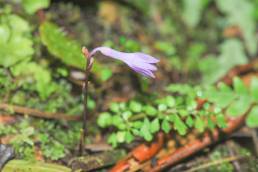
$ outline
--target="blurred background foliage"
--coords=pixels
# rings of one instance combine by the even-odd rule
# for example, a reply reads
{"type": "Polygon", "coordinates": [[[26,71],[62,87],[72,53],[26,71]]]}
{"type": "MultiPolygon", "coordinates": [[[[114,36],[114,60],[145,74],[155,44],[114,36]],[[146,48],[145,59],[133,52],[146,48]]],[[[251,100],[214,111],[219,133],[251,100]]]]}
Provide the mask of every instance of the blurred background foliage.
{"type": "MultiPolygon", "coordinates": [[[[161,60],[156,80],[148,80],[132,72],[121,63],[113,61],[107,61],[99,56],[96,60],[91,77],[89,105],[91,115],[89,133],[88,143],[103,140],[96,125],[96,118],[98,113],[108,111],[113,102],[126,101],[132,98],[138,99],[131,105],[123,105],[128,109],[136,107],[139,99],[148,104],[149,96],[158,97],[164,94],[164,87],[174,83],[188,83],[204,85],[211,84],[218,80],[228,72],[234,65],[245,64],[257,57],[258,40],[257,35],[258,11],[258,0],[184,0],[180,1],[170,0],[165,1],[149,0],[104,0],[100,1],[66,0],[55,1],[45,0],[0,0],[0,102],[29,107],[49,112],[62,112],[72,115],[78,115],[82,113],[81,88],[85,61],[81,53],[82,45],[90,49],[99,46],[107,46],[121,51],[130,52],[140,51],[151,54],[161,60]]],[[[12,135],[11,142],[22,157],[32,159],[39,142],[44,157],[54,160],[61,158],[77,147],[81,124],[76,122],[68,123],[64,121],[48,121],[28,118],[18,120],[17,125],[7,126],[0,125],[0,136],[12,135]]],[[[164,131],[171,130],[165,120],[161,126],[164,131]]],[[[127,140],[131,140],[132,135],[127,135],[127,140]]],[[[178,129],[183,133],[182,124],[178,129]]],[[[150,140],[149,136],[143,136],[146,140],[150,140]]],[[[98,124],[104,125],[100,118],[98,124]]],[[[157,127],[155,120],[153,125],[157,127]]]]}

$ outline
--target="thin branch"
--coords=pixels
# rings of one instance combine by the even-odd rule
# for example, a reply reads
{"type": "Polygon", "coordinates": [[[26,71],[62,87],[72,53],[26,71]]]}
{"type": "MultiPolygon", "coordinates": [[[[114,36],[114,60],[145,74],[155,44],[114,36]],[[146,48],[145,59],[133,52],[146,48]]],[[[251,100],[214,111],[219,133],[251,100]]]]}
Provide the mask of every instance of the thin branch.
{"type": "Polygon", "coordinates": [[[183,172],[193,172],[201,170],[217,165],[228,162],[233,162],[237,160],[239,160],[247,157],[243,156],[231,156],[229,157],[228,157],[221,159],[209,162],[210,163],[203,164],[199,166],[193,168],[185,171],[183,172]]]}
{"type": "Polygon", "coordinates": [[[81,118],[81,116],[77,115],[70,115],[63,113],[56,113],[46,112],[35,109],[19,106],[7,104],[5,103],[0,103],[0,110],[8,111],[12,111],[18,114],[27,115],[34,117],[49,119],[65,120],[68,121],[79,121],[81,118]]]}

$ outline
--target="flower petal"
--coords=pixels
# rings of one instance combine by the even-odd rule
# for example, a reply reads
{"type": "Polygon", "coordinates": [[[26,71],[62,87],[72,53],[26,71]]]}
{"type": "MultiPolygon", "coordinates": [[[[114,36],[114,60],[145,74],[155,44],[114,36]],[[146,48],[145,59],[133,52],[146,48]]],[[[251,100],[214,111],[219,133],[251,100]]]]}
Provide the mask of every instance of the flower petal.
{"type": "Polygon", "coordinates": [[[130,66],[134,66],[139,68],[148,69],[146,70],[156,71],[157,69],[157,67],[152,64],[151,64],[137,60],[136,58],[135,60],[125,61],[123,59],[124,62],[130,66]]]}
{"type": "Polygon", "coordinates": [[[133,66],[132,67],[130,66],[131,69],[138,73],[143,75],[143,76],[155,78],[155,75],[149,70],[147,70],[133,66]]]}
{"type": "Polygon", "coordinates": [[[135,54],[135,55],[143,60],[148,63],[158,63],[159,61],[159,60],[147,54],[139,52],[135,52],[137,53],[133,53],[131,54],[135,54]]]}
{"type": "Polygon", "coordinates": [[[117,51],[108,47],[97,47],[91,51],[90,56],[93,56],[99,51],[104,55],[109,57],[125,61],[134,59],[135,58],[140,61],[143,61],[149,63],[155,63],[159,62],[159,60],[147,54],[142,53],[140,52],[132,53],[128,53],[117,51]]]}
{"type": "Polygon", "coordinates": [[[121,58],[120,58],[123,54],[123,53],[112,49],[108,47],[98,47],[94,49],[93,49],[90,54],[90,57],[94,56],[99,50],[103,55],[113,58],[121,60],[121,58]]]}
{"type": "Polygon", "coordinates": [[[94,56],[98,51],[102,53],[104,55],[108,57],[109,57],[120,60],[124,62],[135,71],[145,76],[154,78],[155,77],[152,71],[156,71],[157,69],[157,68],[154,64],[158,62],[159,62],[159,60],[151,56],[140,52],[132,53],[127,53],[114,50],[108,47],[97,47],[90,52],[90,57],[94,56]]]}

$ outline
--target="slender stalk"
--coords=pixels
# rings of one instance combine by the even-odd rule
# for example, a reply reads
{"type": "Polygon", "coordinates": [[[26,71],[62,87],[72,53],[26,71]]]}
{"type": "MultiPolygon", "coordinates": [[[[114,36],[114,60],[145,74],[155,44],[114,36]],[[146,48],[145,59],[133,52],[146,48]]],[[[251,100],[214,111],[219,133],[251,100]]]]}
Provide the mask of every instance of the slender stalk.
{"type": "Polygon", "coordinates": [[[77,121],[81,120],[81,117],[78,115],[75,116],[75,115],[72,116],[68,114],[60,113],[54,113],[41,111],[37,109],[34,109],[26,107],[14,105],[4,103],[0,103],[0,110],[8,112],[10,109],[17,114],[22,115],[26,115],[34,117],[49,119],[65,120],[68,121],[77,121]]]}
{"type": "Polygon", "coordinates": [[[82,50],[83,53],[86,59],[87,63],[86,62],[85,73],[85,77],[82,90],[83,98],[84,111],[83,112],[83,127],[81,135],[79,151],[80,155],[82,155],[84,154],[85,140],[87,132],[87,122],[88,106],[88,83],[89,75],[92,65],[92,60],[90,56],[89,58],[89,54],[87,49],[83,47],[82,50]]]}

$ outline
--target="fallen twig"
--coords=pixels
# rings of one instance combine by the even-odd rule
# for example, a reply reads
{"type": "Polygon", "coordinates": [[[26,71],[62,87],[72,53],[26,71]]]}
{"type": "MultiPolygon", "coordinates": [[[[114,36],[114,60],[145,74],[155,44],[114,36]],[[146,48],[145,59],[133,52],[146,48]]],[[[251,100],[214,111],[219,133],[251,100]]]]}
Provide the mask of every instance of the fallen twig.
{"type": "Polygon", "coordinates": [[[183,172],[194,172],[196,171],[205,169],[209,167],[217,165],[228,162],[232,162],[238,160],[246,158],[246,156],[232,156],[228,157],[221,159],[209,162],[210,163],[203,164],[199,166],[193,168],[185,171],[183,172]]]}
{"type": "Polygon", "coordinates": [[[258,60],[256,59],[251,62],[247,64],[241,65],[239,65],[235,67],[230,70],[229,70],[227,74],[217,81],[217,83],[222,82],[226,83],[227,85],[231,85],[232,83],[233,78],[236,76],[242,76],[247,74],[250,73],[254,72],[257,73],[258,69],[258,60]]]}
{"type": "MultiPolygon", "coordinates": [[[[140,162],[142,162],[146,161],[150,159],[162,148],[164,141],[164,135],[161,131],[160,133],[158,133],[156,142],[154,142],[148,146],[145,144],[141,144],[139,145],[131,151],[131,153],[127,154],[129,155],[117,163],[115,167],[110,170],[110,172],[121,172],[129,169],[130,167],[128,160],[131,158],[133,158],[140,162]]],[[[136,172],[139,168],[140,170],[140,167],[136,167],[135,170],[136,172]]],[[[132,171],[132,169],[129,170],[132,171]]]]}
{"type": "MultiPolygon", "coordinates": [[[[222,130],[222,132],[221,132],[217,129],[212,132],[213,133],[206,132],[203,137],[192,142],[178,149],[174,152],[158,160],[157,165],[158,166],[152,167],[147,167],[143,170],[148,171],[155,172],[160,171],[165,168],[169,166],[177,164],[180,161],[191,155],[216,142],[220,139],[219,135],[223,133],[224,134],[228,135],[230,134],[241,126],[244,122],[246,115],[243,115],[239,117],[234,119],[230,119],[227,124],[228,127],[222,130]]],[[[246,113],[247,114],[251,111],[252,107],[253,106],[251,106],[246,113]]]]}
{"type": "Polygon", "coordinates": [[[81,116],[78,115],[74,116],[62,113],[56,113],[46,112],[35,109],[19,106],[7,104],[5,103],[0,103],[0,110],[11,111],[9,110],[13,111],[18,114],[27,115],[40,118],[50,119],[54,119],[70,121],[77,121],[81,119],[81,116]]]}
{"type": "MultiPolygon", "coordinates": [[[[234,145],[232,142],[228,142],[227,144],[229,155],[233,157],[234,156],[236,156],[234,149],[233,151],[234,145]]],[[[233,165],[236,172],[241,172],[241,170],[242,172],[241,167],[238,161],[236,160],[232,162],[233,165]]]]}
{"type": "Polygon", "coordinates": [[[16,118],[13,116],[12,115],[0,114],[0,124],[9,124],[15,122],[16,118]]]}

